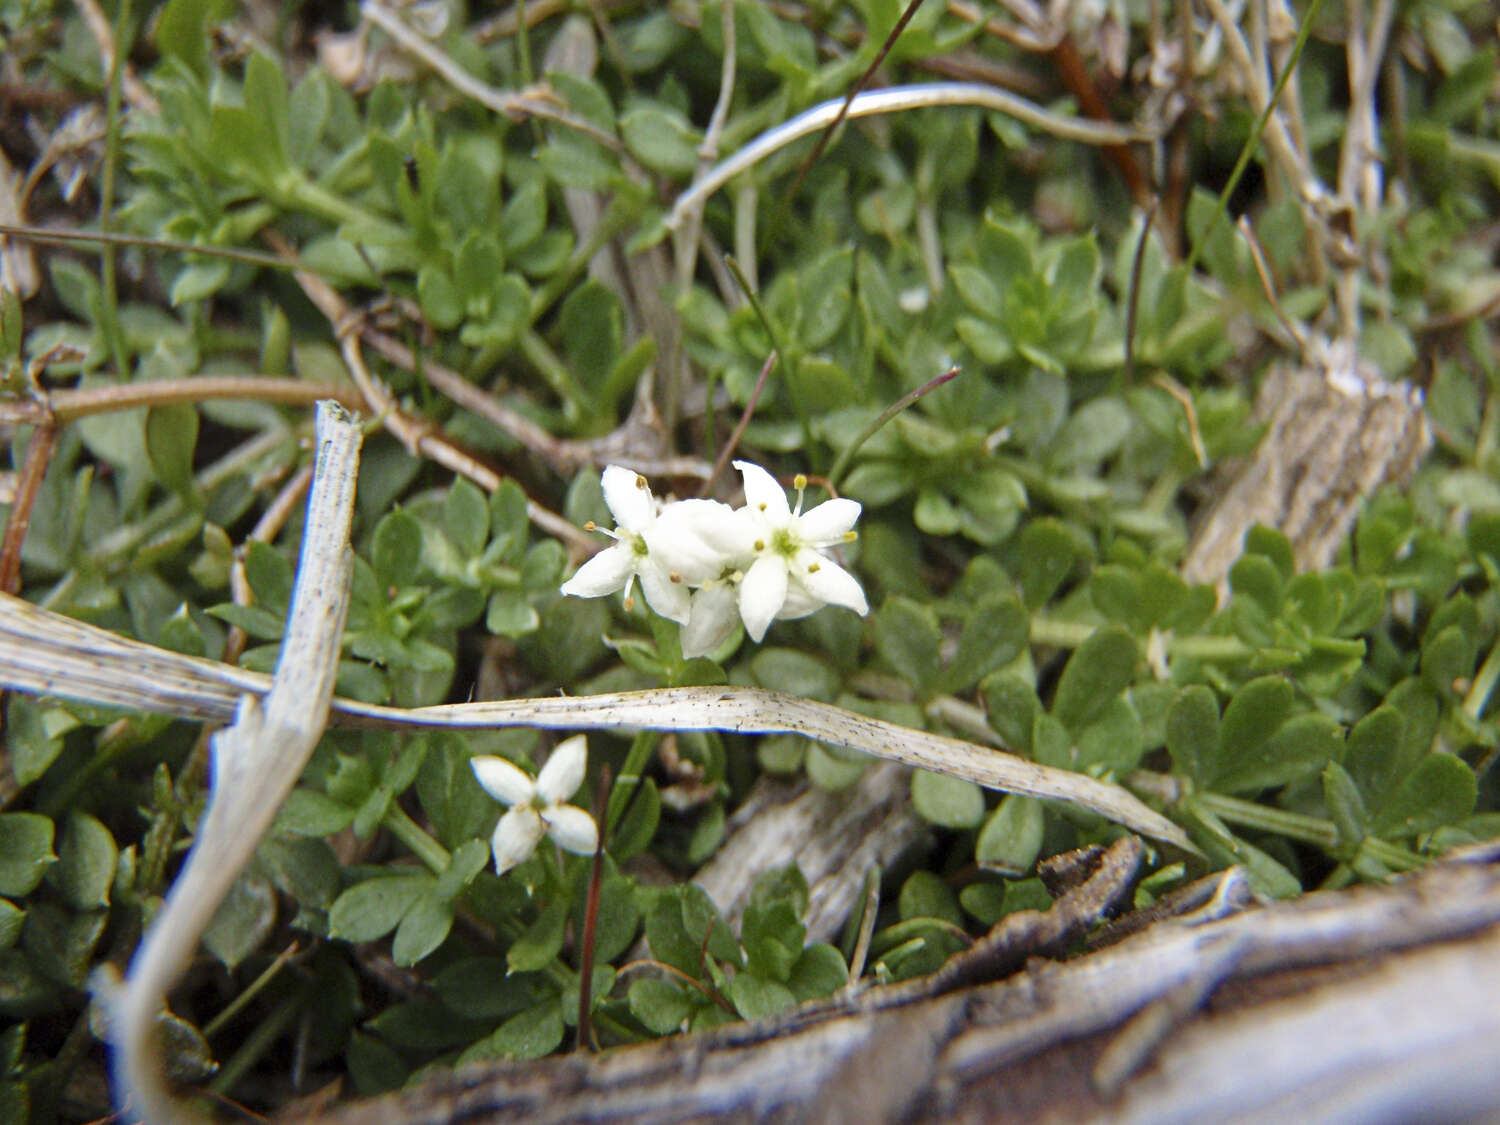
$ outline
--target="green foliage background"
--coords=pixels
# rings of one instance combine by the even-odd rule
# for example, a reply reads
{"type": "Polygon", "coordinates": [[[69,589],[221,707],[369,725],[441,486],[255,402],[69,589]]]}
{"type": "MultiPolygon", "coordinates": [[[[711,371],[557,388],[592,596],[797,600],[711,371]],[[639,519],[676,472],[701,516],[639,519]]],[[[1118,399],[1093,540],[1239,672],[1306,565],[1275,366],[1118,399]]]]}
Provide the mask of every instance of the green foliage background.
{"type": "MultiPolygon", "coordinates": [[[[739,448],[779,471],[828,474],[884,407],[956,363],[963,372],[859,446],[839,489],[866,505],[859,543],[845,556],[872,596],[870,620],[832,609],[694,662],[644,609],[559,597],[569,548],[531,523],[536,503],[577,523],[606,520],[595,463],[562,471],[407,368],[366,356],[405,414],[503,471],[489,495],[371,428],[359,486],[356,566],[339,692],[409,706],[470,697],[476,682],[520,696],[721,682],[767,686],[975,739],[1133,787],[1187,828],[1215,865],[1243,863],[1267,896],[1384,877],[1500,831],[1495,778],[1500,566],[1494,222],[1500,189],[1500,95],[1493,16],[1484,2],[1412,0],[1396,15],[1380,122],[1390,191],[1357,222],[1363,358],[1423,388],[1437,447],[1409,486],[1372,497],[1334,567],[1296,574],[1290,543],[1273,528],[1250,532],[1223,604],[1176,573],[1217,468],[1254,450],[1253,388],[1268,364],[1290,354],[1283,316],[1326,332],[1337,314],[1297,193],[1258,160],[1231,205],[1247,217],[1278,295],[1273,307],[1244,236],[1210,218],[1228,170],[1256,127],[1221,59],[1186,82],[1182,145],[1193,176],[1174,225],[1146,225],[1121,177],[1094,151],[972,107],[914,111],[847,124],[799,182],[810,139],[763,161],[707,201],[702,249],[687,285],[624,293],[588,264],[600,248],[677,260],[665,216],[697,172],[721,77],[725,38],[719,4],[597,4],[595,73],[542,73],[549,48],[579,28],[549,6],[519,35],[514,13],[423,1],[406,14],[460,70],[506,92],[540,83],[569,120],[491,112],[369,31],[355,80],[320,63],[312,33],[353,29],[358,10],[182,0],[105,9],[148,98],[128,98],[72,6],[7,0],[0,3],[6,90],[35,127],[0,129],[0,146],[18,167],[59,164],[31,186],[34,224],[138,235],[126,248],[38,247],[43,286],[0,307],[0,351],[12,403],[48,387],[118,387],[236,372],[347,384],[336,330],[267,253],[267,230],[295,246],[301,264],[428,362],[443,364],[555,439],[588,443],[624,427],[648,372],[666,446],[704,466],[719,453],[773,346],[779,358],[739,448]],[[69,108],[115,106],[80,148],[58,141],[69,108]],[[726,246],[760,279],[755,310],[719,265],[726,246]],[[71,160],[85,188],[65,194],[71,160]]],[[[499,879],[486,869],[497,808],[475,784],[467,758],[497,752],[529,766],[547,747],[534,732],[330,735],[213,927],[168,1020],[176,1076],[262,1110],[337,1076],[365,1095],[471,1058],[534,1058],[561,1048],[578,1011],[578,944],[590,862],[546,851],[499,879]]],[[[108,1112],[89,978],[100,964],[126,965],[205,803],[205,741],[189,723],[11,695],[0,851],[0,1120],[86,1120],[108,1112]]],[[[24,597],[181,653],[220,656],[233,626],[249,638],[241,664],[273,667],[296,556],[300,515],[266,543],[250,533],[307,451],[310,411],[244,399],[138,405],[62,425],[21,552],[24,597]],[[230,589],[238,558],[251,596],[230,589]]],[[[807,884],[794,869],[767,877],[734,927],[688,879],[725,838],[727,816],[761,771],[848,787],[867,763],[797,736],[676,735],[674,773],[660,765],[661,735],[591,738],[591,781],[613,766],[592,998],[597,1035],[615,1044],[774,1012],[847,983],[858,918],[840,947],[806,940],[807,884]]],[[[886,874],[867,971],[883,980],[926,973],[1008,911],[1047,905],[1035,861],[1118,831],[1094,816],[919,773],[910,794],[937,841],[921,867],[886,874]]],[[[724,156],[814,103],[846,94],[900,14],[896,0],[820,1],[798,8],[736,2],[734,93],[715,147],[724,156]]],[[[1009,73],[1041,102],[1071,108],[1047,55],[1017,47],[927,0],[881,67],[886,82],[931,82],[952,61],[1009,73]]],[[[1300,106],[1314,163],[1332,171],[1348,113],[1340,14],[1322,14],[1298,67],[1300,106]]],[[[1159,120],[1166,88],[1149,80],[1147,5],[1121,2],[1072,31],[1082,45],[1108,22],[1130,45],[1124,73],[1090,55],[1119,119],[1159,120]]],[[[1143,904],[1200,872],[1164,858],[1137,891],[1143,904]]],[[[12,468],[23,465],[31,428],[9,426],[12,468]]],[[[656,478],[688,495],[698,479],[656,478]]]]}

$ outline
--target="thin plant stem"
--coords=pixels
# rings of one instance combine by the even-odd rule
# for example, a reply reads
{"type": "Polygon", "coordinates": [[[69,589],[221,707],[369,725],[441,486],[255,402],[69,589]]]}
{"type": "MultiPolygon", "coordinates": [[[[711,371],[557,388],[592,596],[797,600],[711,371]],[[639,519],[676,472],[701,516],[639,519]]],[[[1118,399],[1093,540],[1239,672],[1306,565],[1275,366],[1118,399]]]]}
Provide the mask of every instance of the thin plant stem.
{"type": "Polygon", "coordinates": [[[820,134],[814,147],[801,164],[794,180],[784,196],[783,205],[788,209],[810,170],[821,157],[832,137],[847,116],[851,105],[882,63],[924,0],[908,0],[907,6],[898,18],[868,66],[851,87],[838,112],[820,134]]]}
{"type": "Polygon", "coordinates": [[[1304,18],[1289,56],[1252,129],[1243,146],[1204,229],[1193,239],[1187,262],[1187,269],[1191,274],[1202,248],[1228,212],[1228,202],[1247,168],[1276,109],[1283,90],[1296,67],[1325,0],[1311,0],[1311,4],[1304,18]]]}
{"type": "Polygon", "coordinates": [[[769,374],[777,360],[777,352],[772,350],[763,364],[749,399],[734,430],[716,459],[709,476],[704,482],[700,494],[706,497],[727,465],[753,416],[768,379],[769,374]]]}
{"type": "MultiPolygon", "coordinates": [[[[107,98],[105,152],[101,174],[99,216],[100,231],[108,234],[112,225],[116,176],[118,164],[123,61],[128,48],[124,41],[130,17],[130,0],[119,0],[115,21],[107,98]]],[[[118,319],[114,247],[106,242],[101,248],[101,329],[107,341],[119,379],[128,379],[127,358],[118,319]]]]}
{"type": "Polygon", "coordinates": [[[839,455],[827,477],[832,487],[837,485],[860,447],[894,417],[933,391],[951,381],[959,375],[961,369],[955,366],[904,395],[880,413],[839,455]]]}

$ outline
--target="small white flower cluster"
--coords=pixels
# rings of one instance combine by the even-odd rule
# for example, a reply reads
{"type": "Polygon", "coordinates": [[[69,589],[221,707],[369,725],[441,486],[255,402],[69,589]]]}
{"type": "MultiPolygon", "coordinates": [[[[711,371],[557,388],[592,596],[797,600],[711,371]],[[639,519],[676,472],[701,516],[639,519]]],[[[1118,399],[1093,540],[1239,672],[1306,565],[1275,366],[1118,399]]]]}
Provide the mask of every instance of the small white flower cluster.
{"type": "Polygon", "coordinates": [[[507,759],[483,754],[470,759],[471,767],[481,787],[496,800],[510,807],[499,821],[491,841],[496,873],[503,874],[529,857],[545,834],[550,834],[559,847],[578,854],[592,854],[598,845],[598,827],[589,812],[565,803],[580,787],[586,770],[586,736],[578,735],[559,743],[535,780],[507,759]]]}
{"type": "Polygon", "coordinates": [[[829,499],[805,513],[801,511],[805,478],[796,478],[796,507],[790,506],[785,492],[768,471],[750,462],[735,461],[744,481],[745,505],[737,509],[713,500],[691,499],[662,504],[653,497],[646,478],[622,466],[607,466],[602,477],[604,497],[617,525],[609,534],[616,542],[587,562],[560,589],[566,596],[599,597],[624,589],[627,607],[637,578],[650,608],[681,626],[682,651],[688,657],[707,655],[727,639],[739,618],[752,639],[760,643],[772,620],[801,618],[829,604],[868,614],[868,604],[859,582],[824,552],[852,539],[862,505],[849,499],[829,499]]]}

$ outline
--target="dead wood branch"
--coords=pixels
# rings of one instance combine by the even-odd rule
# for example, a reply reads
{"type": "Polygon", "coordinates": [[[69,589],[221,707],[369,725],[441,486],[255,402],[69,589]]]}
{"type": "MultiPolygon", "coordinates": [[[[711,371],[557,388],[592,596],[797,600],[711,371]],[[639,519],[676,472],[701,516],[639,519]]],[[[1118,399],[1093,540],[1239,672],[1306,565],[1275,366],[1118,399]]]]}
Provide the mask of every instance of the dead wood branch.
{"type": "MultiPolygon", "coordinates": [[[[1391,885],[1320,894],[1204,920],[1200,914],[1163,921],[1107,949],[1065,963],[1037,962],[1011,978],[900,1004],[902,990],[865,989],[845,1003],[595,1056],[576,1055],[526,1064],[484,1064],[331,1114],[290,1118],[306,1125],[435,1125],[439,1122],[498,1123],[753,1121],[1154,1122],[1467,1122],[1500,1112],[1500,1007],[1500,848],[1476,849],[1391,885]]],[[[1016,932],[1099,916],[1127,867],[1106,863],[1049,911],[1002,924],[1016,932]]]]}

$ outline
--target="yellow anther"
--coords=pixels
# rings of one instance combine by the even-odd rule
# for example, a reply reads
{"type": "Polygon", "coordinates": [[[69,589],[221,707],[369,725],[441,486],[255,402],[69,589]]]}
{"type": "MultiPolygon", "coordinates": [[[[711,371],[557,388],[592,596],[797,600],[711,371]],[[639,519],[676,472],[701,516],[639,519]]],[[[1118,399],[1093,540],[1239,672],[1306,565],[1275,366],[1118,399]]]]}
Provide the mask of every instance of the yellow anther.
{"type": "Polygon", "coordinates": [[[793,484],[796,491],[802,491],[806,489],[807,485],[807,477],[803,474],[799,473],[794,478],[793,484]]]}

